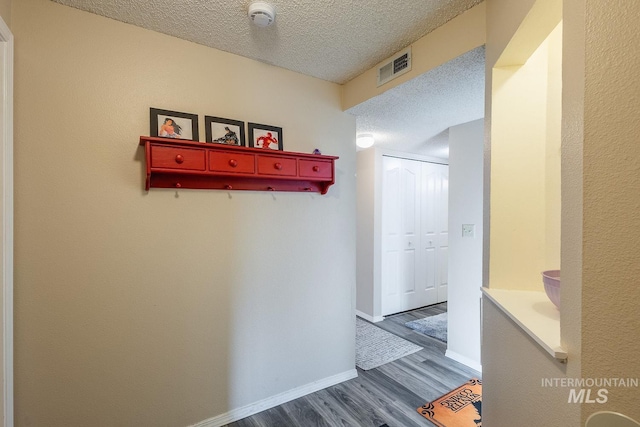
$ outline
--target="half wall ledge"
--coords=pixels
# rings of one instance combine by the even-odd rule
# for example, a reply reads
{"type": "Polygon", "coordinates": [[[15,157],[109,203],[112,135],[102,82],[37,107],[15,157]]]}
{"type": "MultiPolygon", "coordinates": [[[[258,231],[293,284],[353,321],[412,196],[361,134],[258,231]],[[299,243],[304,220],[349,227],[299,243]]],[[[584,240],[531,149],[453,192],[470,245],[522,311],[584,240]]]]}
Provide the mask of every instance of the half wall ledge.
{"type": "Polygon", "coordinates": [[[484,296],[514,321],[516,325],[532,338],[541,347],[548,353],[562,363],[566,363],[568,358],[567,351],[561,347],[560,324],[560,312],[549,300],[545,292],[498,289],[484,288],[480,288],[484,296]]]}

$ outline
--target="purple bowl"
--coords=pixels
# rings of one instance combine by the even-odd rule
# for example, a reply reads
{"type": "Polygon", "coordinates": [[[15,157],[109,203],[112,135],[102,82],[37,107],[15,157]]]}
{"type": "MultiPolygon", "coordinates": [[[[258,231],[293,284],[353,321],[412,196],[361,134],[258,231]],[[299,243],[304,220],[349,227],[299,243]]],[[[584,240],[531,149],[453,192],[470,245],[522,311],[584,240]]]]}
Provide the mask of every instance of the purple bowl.
{"type": "Polygon", "coordinates": [[[550,270],[542,272],[543,280],[545,291],[548,297],[555,306],[559,309],[560,307],[560,270],[550,270]]]}

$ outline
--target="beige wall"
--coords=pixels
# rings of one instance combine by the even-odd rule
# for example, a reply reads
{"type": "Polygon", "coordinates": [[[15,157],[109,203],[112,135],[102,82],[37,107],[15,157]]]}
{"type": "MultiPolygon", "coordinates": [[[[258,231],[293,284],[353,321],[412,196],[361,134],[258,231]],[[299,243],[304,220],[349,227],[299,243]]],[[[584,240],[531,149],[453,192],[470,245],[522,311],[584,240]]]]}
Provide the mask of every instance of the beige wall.
{"type": "Polygon", "coordinates": [[[0,0],[0,16],[11,29],[11,10],[12,0],[0,0]]]}
{"type": "MultiPolygon", "coordinates": [[[[637,404],[637,388],[608,388],[607,403],[568,404],[568,388],[560,395],[553,389],[539,390],[540,384],[534,385],[536,379],[565,375],[570,378],[637,378],[640,370],[638,331],[640,327],[640,313],[637,309],[640,292],[637,281],[640,271],[640,218],[637,213],[640,202],[640,153],[637,142],[640,124],[637,112],[640,108],[640,89],[634,76],[640,64],[640,39],[635,22],[640,10],[640,3],[626,1],[602,2],[595,0],[564,0],[563,6],[562,221],[562,299],[561,326],[562,341],[569,354],[566,372],[553,361],[540,357],[538,348],[491,305],[485,305],[483,352],[484,405],[483,420],[492,425],[510,425],[510,421],[534,415],[513,400],[514,391],[508,383],[517,377],[521,388],[528,389],[528,407],[546,408],[535,415],[542,425],[579,426],[593,411],[619,411],[640,420],[640,408],[637,404]],[[501,413],[498,406],[516,408],[515,415],[501,413]]],[[[487,11],[488,42],[487,47],[489,68],[489,52],[499,52],[507,35],[493,36],[501,29],[516,28],[523,18],[521,7],[502,0],[488,0],[487,11]]]]}
{"type": "Polygon", "coordinates": [[[341,111],[339,86],[69,8],[46,0],[25,0],[14,3],[12,28],[16,37],[15,132],[15,401],[17,426],[72,426],[87,425],[185,426],[355,368],[354,363],[355,214],[355,119],[341,111]],[[285,149],[310,153],[317,146],[323,153],[337,155],[337,182],[325,196],[295,193],[143,190],[144,157],[137,138],[149,133],[149,106],[200,114],[200,139],[204,140],[204,114],[283,126],[285,149]]]}
{"type": "MultiPolygon", "coordinates": [[[[608,1],[586,0],[585,45],[574,47],[585,49],[584,123],[583,155],[584,169],[582,311],[583,377],[640,377],[640,340],[638,340],[640,327],[640,287],[637,282],[640,274],[640,146],[637,141],[640,130],[640,86],[636,75],[640,65],[640,35],[636,20],[640,13],[640,2],[621,0],[608,1]]],[[[604,409],[622,412],[640,421],[640,407],[637,396],[639,389],[616,389],[610,391],[609,401],[604,409]]],[[[598,409],[590,405],[583,405],[583,418],[598,409]]]]}

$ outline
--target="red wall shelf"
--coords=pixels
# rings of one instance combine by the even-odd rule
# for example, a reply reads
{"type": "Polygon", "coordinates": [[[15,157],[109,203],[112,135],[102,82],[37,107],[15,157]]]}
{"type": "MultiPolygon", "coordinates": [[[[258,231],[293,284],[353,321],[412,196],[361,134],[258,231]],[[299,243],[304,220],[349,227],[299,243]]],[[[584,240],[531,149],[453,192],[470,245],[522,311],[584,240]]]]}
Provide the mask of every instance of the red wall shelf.
{"type": "Polygon", "coordinates": [[[154,137],[140,136],[140,145],[145,146],[146,162],[146,178],[145,189],[156,188],[178,188],[201,189],[311,192],[326,193],[331,185],[335,183],[335,161],[339,157],[252,148],[154,137]]]}

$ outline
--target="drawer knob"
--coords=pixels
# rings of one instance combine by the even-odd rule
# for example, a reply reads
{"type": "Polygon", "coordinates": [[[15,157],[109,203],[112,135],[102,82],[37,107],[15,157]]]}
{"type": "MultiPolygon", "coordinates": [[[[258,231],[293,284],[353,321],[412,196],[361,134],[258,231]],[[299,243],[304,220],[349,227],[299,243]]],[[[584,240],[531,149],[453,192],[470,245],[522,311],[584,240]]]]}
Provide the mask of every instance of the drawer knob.
{"type": "Polygon", "coordinates": [[[233,189],[232,185],[227,184],[224,188],[228,190],[232,190],[233,189]]]}
{"type": "Polygon", "coordinates": [[[316,165],[312,167],[312,169],[314,172],[318,172],[320,170],[319,166],[316,165]]]}
{"type": "Polygon", "coordinates": [[[278,162],[274,164],[274,168],[277,170],[281,170],[282,168],[282,164],[278,162]]]}
{"type": "Polygon", "coordinates": [[[267,190],[271,191],[275,191],[275,188],[271,186],[270,186],[266,188],[268,189],[267,190]]]}
{"type": "Polygon", "coordinates": [[[228,162],[231,167],[235,167],[239,164],[238,163],[235,159],[230,159],[232,160],[228,160],[230,161],[228,162]]]}
{"type": "Polygon", "coordinates": [[[304,188],[305,189],[303,190],[308,192],[312,190],[312,188],[308,187],[304,188]]]}
{"type": "Polygon", "coordinates": [[[176,163],[181,164],[184,162],[184,157],[182,155],[178,154],[179,155],[176,155],[175,159],[176,163]]]}
{"type": "Polygon", "coordinates": [[[175,184],[176,189],[177,188],[181,188],[181,186],[182,188],[181,183],[179,183],[179,182],[175,184]]]}

